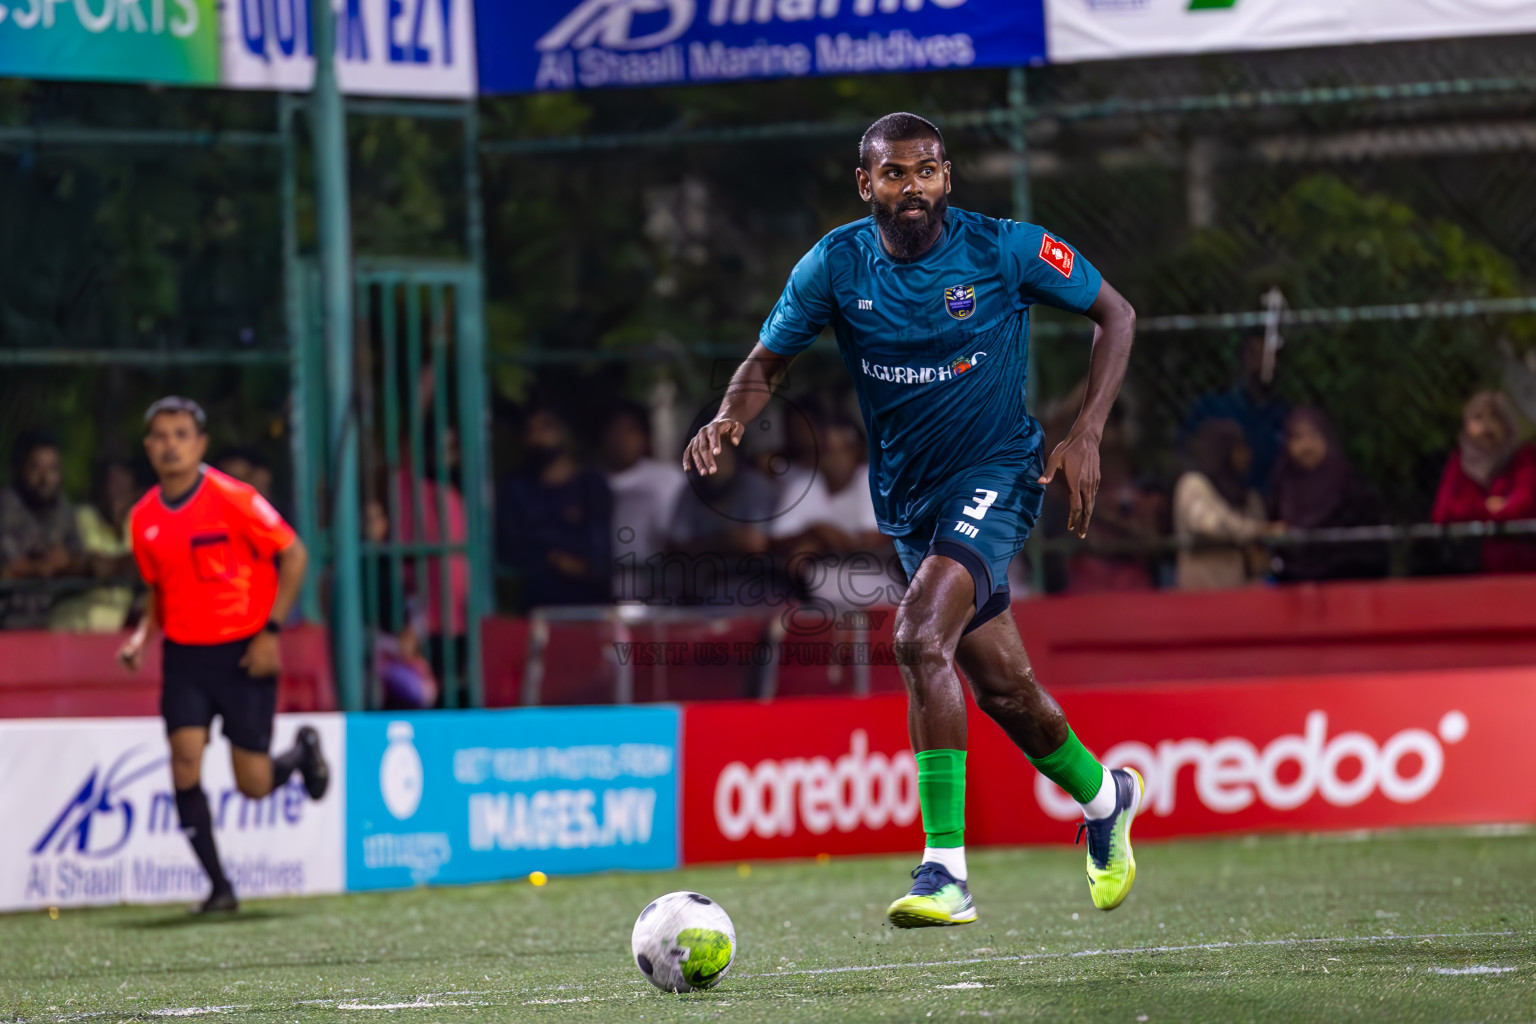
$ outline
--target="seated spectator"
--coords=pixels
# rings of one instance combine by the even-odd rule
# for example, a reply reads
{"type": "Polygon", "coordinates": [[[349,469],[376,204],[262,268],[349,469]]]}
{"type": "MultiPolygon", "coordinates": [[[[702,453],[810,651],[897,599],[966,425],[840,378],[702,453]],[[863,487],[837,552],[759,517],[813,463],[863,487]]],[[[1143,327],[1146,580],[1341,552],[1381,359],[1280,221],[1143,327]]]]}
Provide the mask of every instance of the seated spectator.
{"type": "MultiPolygon", "coordinates": [[[[1327,417],[1317,409],[1306,407],[1295,409],[1286,420],[1284,444],[1272,478],[1268,503],[1269,518],[1286,523],[1290,528],[1306,530],[1367,526],[1379,523],[1379,510],[1375,496],[1349,465],[1327,417]]],[[[1377,577],[1387,573],[1386,546],[1376,543],[1321,543],[1281,547],[1276,554],[1276,577],[1290,582],[1377,577]]]]}
{"type": "Polygon", "coordinates": [[[881,591],[880,585],[866,580],[856,583],[847,577],[853,555],[868,555],[857,571],[865,572],[870,564],[880,568],[894,552],[888,540],[880,533],[869,489],[866,443],[861,428],[850,420],[836,417],[822,429],[812,449],[818,454],[819,465],[807,475],[791,472],[781,480],[777,506],[784,510],[767,524],[773,548],[790,559],[790,569],[805,583],[803,598],[822,600],[839,609],[859,604],[858,593],[881,591]]]}
{"type": "MultiPolygon", "coordinates": [[[[404,588],[404,568],[402,564],[402,585],[398,594],[392,576],[392,558],[383,554],[373,554],[371,569],[378,619],[373,631],[374,672],[380,688],[381,705],[384,710],[428,709],[437,705],[439,688],[432,665],[422,652],[422,637],[426,630],[426,619],[417,600],[404,588]]],[[[370,498],[365,509],[365,536],[374,545],[386,545],[390,539],[389,518],[382,501],[370,498]]]]}
{"type": "Polygon", "coordinates": [[[273,498],[273,471],[265,456],[255,448],[245,447],[225,448],[213,462],[214,468],[240,481],[251,485],[264,498],[271,502],[273,498]]]}
{"type": "Polygon", "coordinates": [[[83,593],[60,600],[52,612],[51,627],[56,630],[76,632],[114,632],[124,628],[134,597],[133,587],[123,582],[137,576],[127,532],[128,515],[143,490],[130,464],[119,460],[110,460],[104,464],[96,478],[91,502],[76,509],[76,523],[82,546],[84,574],[98,580],[115,581],[114,585],[97,586],[83,593]]]}
{"type": "MultiPolygon", "coordinates": [[[[422,604],[428,657],[440,686],[439,702],[452,707],[458,698],[448,691],[462,683],[467,662],[468,607],[470,588],[469,559],[460,553],[448,557],[447,616],[444,612],[442,559],[428,556],[424,561],[425,585],[417,578],[417,569],[424,563],[414,557],[406,559],[404,571],[406,589],[422,604]],[[448,672],[450,655],[454,672],[448,672]]],[[[465,544],[468,537],[468,522],[463,496],[454,484],[438,485],[435,439],[429,433],[425,447],[426,465],[423,472],[413,470],[408,437],[402,436],[399,447],[401,456],[393,477],[400,518],[396,539],[403,544],[465,544]],[[421,522],[416,521],[416,503],[420,500],[421,522]]],[[[422,422],[432,423],[431,409],[423,411],[422,422]]]]}
{"type": "Polygon", "coordinates": [[[1261,574],[1261,561],[1252,543],[1260,538],[1284,530],[1284,526],[1266,521],[1261,500],[1245,483],[1252,457],[1240,425],[1231,420],[1215,419],[1204,422],[1188,442],[1188,468],[1176,482],[1173,499],[1173,520],[1176,537],[1193,545],[1180,548],[1177,559],[1178,587],[1189,590],[1238,587],[1261,574]]]}
{"type": "Polygon", "coordinates": [[[1282,443],[1283,426],[1289,410],[1288,404],[1274,392],[1273,380],[1266,380],[1263,371],[1265,355],[1265,337],[1261,330],[1244,338],[1241,344],[1237,383],[1229,389],[1207,393],[1196,400],[1185,420],[1181,433],[1187,444],[1202,424],[1213,419],[1231,420],[1239,425],[1250,453],[1249,468],[1245,473],[1244,484],[1262,493],[1267,489],[1282,443]]]}
{"type": "MultiPolygon", "coordinates": [[[[1482,391],[1472,396],[1465,408],[1459,446],[1448,459],[1434,505],[1433,521],[1440,524],[1485,521],[1505,522],[1536,517],[1536,447],[1521,440],[1517,415],[1507,395],[1496,391],[1482,391]]],[[[1489,538],[1483,543],[1481,563],[1484,573],[1536,572],[1536,543],[1524,538],[1489,538]]]]}
{"type": "Polygon", "coordinates": [[[785,437],[783,451],[761,451],[756,461],[758,470],[775,483],[778,497],[777,510],[787,512],[804,495],[819,471],[827,416],[822,400],[817,394],[807,394],[787,403],[783,420],[785,437]]]}
{"type": "MultiPolygon", "coordinates": [[[[1156,542],[1160,538],[1167,503],[1161,492],[1143,485],[1132,472],[1133,457],[1116,422],[1105,433],[1101,446],[1101,481],[1092,519],[1094,543],[1105,546],[1103,551],[1074,546],[1068,555],[1064,593],[1076,594],[1149,590],[1154,587],[1156,542]],[[1136,551],[1137,544],[1145,544],[1145,551],[1136,551]]],[[[1059,518],[1064,536],[1065,514],[1059,518]]],[[[1050,494],[1062,494],[1052,489],[1050,494]]]]}
{"type": "Polygon", "coordinates": [[[529,414],[524,429],[525,470],[505,477],[498,491],[497,512],[498,550],[502,559],[520,572],[522,607],[601,604],[610,601],[612,567],[613,507],[610,489],[601,472],[577,462],[566,422],[552,410],[540,407],[529,414]]]}
{"type": "Polygon", "coordinates": [[[686,604],[708,603],[722,605],[737,604],[745,586],[761,588],[765,604],[788,590],[772,559],[767,528],[776,511],[776,491],[772,482],[754,467],[738,449],[722,443],[715,474],[704,476],[695,469],[688,471],[689,487],[680,495],[669,534],[671,552],[660,568],[656,584],[668,598],[686,604]]]}
{"type": "Polygon", "coordinates": [[[876,551],[891,547],[887,538],[880,532],[870,492],[867,442],[860,426],[850,419],[834,417],[825,431],[821,460],[820,473],[827,494],[826,521],[838,527],[838,533],[831,536],[834,549],[842,551],[876,551]]]}
{"type": "Polygon", "coordinates": [[[63,495],[60,449],[50,434],[30,431],[17,438],[11,453],[12,484],[0,492],[0,579],[23,584],[0,590],[0,629],[45,629],[60,592],[46,586],[27,587],[26,582],[39,583],[78,575],[83,567],[83,550],[73,507],[63,495]]]}
{"type": "Polygon", "coordinates": [[[669,526],[680,494],[687,484],[678,459],[663,461],[653,456],[650,422],[645,409],[636,403],[621,403],[608,417],[603,436],[603,455],[608,485],[612,496],[613,558],[612,596],[618,600],[644,600],[652,595],[651,581],[654,568],[647,560],[665,551],[669,526]]]}

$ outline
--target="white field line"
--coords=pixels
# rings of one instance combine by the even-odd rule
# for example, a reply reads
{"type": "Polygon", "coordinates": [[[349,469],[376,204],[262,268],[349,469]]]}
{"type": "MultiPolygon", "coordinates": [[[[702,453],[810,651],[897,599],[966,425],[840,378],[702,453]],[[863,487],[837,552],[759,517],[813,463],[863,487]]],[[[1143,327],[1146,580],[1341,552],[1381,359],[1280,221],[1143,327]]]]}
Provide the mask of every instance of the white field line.
{"type": "Polygon", "coordinates": [[[1516,967],[1480,965],[1475,965],[1464,968],[1445,968],[1441,967],[1429,968],[1432,973],[1443,975],[1474,975],[1501,974],[1516,971],[1516,967]]]}
{"type": "Polygon", "coordinates": [[[467,1007],[485,1005],[481,1003],[453,1001],[436,1001],[420,999],[409,1003],[377,1003],[345,1002],[336,1004],[336,1010],[383,1010],[422,1009],[446,1007],[467,1007]]]}
{"type": "Polygon", "coordinates": [[[247,1006],[212,1006],[164,1009],[147,1011],[147,1016],[158,1017],[188,1017],[219,1013],[232,1010],[250,1008],[247,1006]]]}
{"type": "Polygon", "coordinates": [[[1210,943],[1083,950],[1063,953],[1047,953],[934,961],[775,971],[766,973],[736,975],[745,978],[769,978],[796,975],[815,975],[958,966],[988,963],[1023,963],[1067,959],[1157,953],[1174,953],[1243,948],[1298,946],[1338,943],[1373,943],[1458,938],[1512,936],[1515,931],[1492,931],[1487,932],[1438,933],[1322,938],[1228,941],[1210,943]]]}

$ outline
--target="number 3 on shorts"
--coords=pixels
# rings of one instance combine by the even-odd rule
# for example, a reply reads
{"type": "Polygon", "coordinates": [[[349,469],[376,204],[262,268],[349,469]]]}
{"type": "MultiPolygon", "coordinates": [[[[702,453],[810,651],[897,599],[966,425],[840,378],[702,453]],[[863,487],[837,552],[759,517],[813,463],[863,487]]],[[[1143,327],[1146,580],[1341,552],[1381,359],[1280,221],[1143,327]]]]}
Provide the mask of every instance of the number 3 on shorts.
{"type": "Polygon", "coordinates": [[[965,515],[977,520],[981,520],[999,495],[997,491],[977,488],[975,492],[974,504],[965,506],[962,510],[965,515]]]}

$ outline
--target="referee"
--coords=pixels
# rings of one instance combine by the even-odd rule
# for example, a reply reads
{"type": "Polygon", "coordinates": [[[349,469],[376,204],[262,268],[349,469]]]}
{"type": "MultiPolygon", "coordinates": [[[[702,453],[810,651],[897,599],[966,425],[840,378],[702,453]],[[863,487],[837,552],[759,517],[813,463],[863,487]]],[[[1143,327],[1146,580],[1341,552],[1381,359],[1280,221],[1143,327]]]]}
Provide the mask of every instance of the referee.
{"type": "Polygon", "coordinates": [[[176,804],[181,825],[213,886],[199,913],[237,910],[239,904],[219,861],[207,797],[201,786],[201,764],[213,716],[218,715],[231,748],[233,770],[239,791],[252,801],[265,797],[299,771],[310,798],[321,799],[330,776],[313,727],[300,728],[294,747],[276,757],[269,756],[281,664],[278,633],[300,590],[307,566],[307,550],[290,526],[253,488],[201,463],[208,443],[205,412],[195,401],[169,396],[152,404],[145,415],[145,451],[160,481],[130,512],[129,530],[133,554],[152,595],[144,619],[119,652],[119,660],[131,671],[140,667],[145,646],[157,627],[164,631],[161,709],[169,739],[176,804]]]}

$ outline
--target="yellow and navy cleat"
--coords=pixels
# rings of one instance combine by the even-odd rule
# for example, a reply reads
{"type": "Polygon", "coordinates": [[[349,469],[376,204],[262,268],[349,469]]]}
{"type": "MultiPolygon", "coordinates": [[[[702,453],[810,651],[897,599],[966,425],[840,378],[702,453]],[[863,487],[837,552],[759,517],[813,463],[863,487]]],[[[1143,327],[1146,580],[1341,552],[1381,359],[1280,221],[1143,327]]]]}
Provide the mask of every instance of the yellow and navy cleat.
{"type": "Polygon", "coordinates": [[[955,879],[942,865],[932,862],[925,862],[912,871],[914,883],[909,893],[891,904],[886,914],[895,927],[906,928],[946,926],[973,923],[977,918],[972,898],[964,881],[955,879]]]}
{"type": "Polygon", "coordinates": [[[1110,773],[1116,787],[1116,811],[1106,818],[1085,820],[1079,829],[1078,841],[1086,831],[1088,838],[1087,875],[1091,896],[1096,907],[1106,911],[1114,909],[1125,900],[1135,880],[1136,866],[1130,839],[1131,824],[1140,806],[1144,793],[1144,782],[1135,769],[1114,769],[1110,773]]]}

